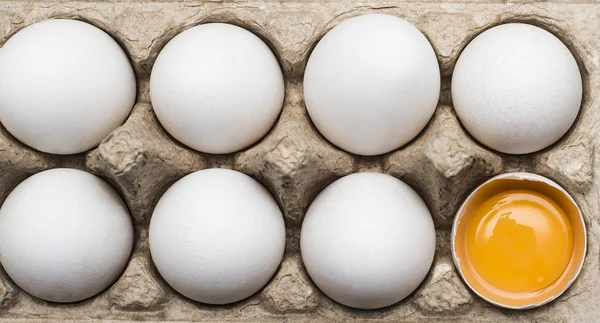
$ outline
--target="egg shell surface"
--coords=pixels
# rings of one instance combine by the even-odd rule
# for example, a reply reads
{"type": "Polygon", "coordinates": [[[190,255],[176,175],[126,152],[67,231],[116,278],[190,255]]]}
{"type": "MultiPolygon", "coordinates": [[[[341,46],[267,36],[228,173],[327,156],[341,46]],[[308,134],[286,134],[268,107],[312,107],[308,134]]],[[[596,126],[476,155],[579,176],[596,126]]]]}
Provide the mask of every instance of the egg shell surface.
{"type": "Polygon", "coordinates": [[[556,37],[542,28],[527,24],[511,23],[498,26],[485,31],[470,42],[459,57],[453,73],[451,87],[454,108],[462,124],[475,139],[492,149],[509,154],[527,154],[546,148],[561,138],[573,124],[579,112],[582,100],[582,77],[575,58],[566,46],[556,37]]]}
{"type": "Polygon", "coordinates": [[[99,143],[126,120],[133,106],[136,95],[136,80],[134,72],[126,54],[113,38],[99,28],[81,21],[65,19],[55,19],[36,23],[21,30],[12,36],[0,50],[0,121],[12,135],[25,144],[43,152],[62,155],[80,153],[96,147],[99,143]]]}
{"type": "Polygon", "coordinates": [[[211,304],[223,304],[235,302],[248,297],[260,290],[272,277],[280,264],[285,247],[286,233],[282,214],[277,204],[267,190],[252,178],[239,172],[225,169],[207,169],[190,174],[178,181],[162,196],[153,213],[150,225],[150,247],[152,258],[159,272],[169,285],[184,296],[199,302],[211,304]]]}
{"type": "Polygon", "coordinates": [[[361,309],[376,309],[391,305],[405,298],[417,288],[426,276],[432,264],[435,251],[435,229],[429,210],[419,195],[405,183],[391,176],[378,173],[356,173],[337,180],[322,191],[310,206],[303,223],[301,231],[301,252],[304,264],[312,280],[323,292],[334,300],[344,305],[361,309]]]}
{"type": "Polygon", "coordinates": [[[55,302],[76,302],[92,297],[110,286],[122,273],[128,261],[132,249],[133,239],[133,228],[129,213],[123,201],[113,188],[101,179],[83,171],[72,169],[52,169],[31,176],[16,187],[6,199],[0,210],[0,262],[7,273],[14,282],[29,294],[42,299],[55,302]]]}
{"type": "Polygon", "coordinates": [[[282,108],[284,96],[284,80],[278,61],[267,45],[256,35],[238,26],[221,23],[209,23],[190,28],[173,38],[162,50],[157,58],[152,71],[150,83],[151,101],[159,121],[172,136],[184,144],[198,151],[215,154],[222,154],[234,152],[250,146],[264,136],[274,124],[282,108]]]}
{"type": "Polygon", "coordinates": [[[304,94],[307,109],[311,119],[322,135],[335,145],[349,152],[361,155],[377,155],[389,152],[402,146],[417,136],[425,127],[435,111],[440,94],[440,73],[436,55],[428,40],[418,29],[408,22],[394,16],[382,14],[368,14],[349,19],[336,26],[323,37],[310,55],[304,77],[304,94]]]}

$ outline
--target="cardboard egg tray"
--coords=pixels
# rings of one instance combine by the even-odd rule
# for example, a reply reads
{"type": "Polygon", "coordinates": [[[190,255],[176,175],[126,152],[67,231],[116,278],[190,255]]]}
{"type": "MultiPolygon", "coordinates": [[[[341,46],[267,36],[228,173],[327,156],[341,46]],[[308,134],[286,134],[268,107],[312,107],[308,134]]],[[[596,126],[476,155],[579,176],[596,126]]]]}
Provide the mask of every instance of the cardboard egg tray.
{"type": "Polygon", "coordinates": [[[17,141],[4,128],[0,129],[0,202],[20,181],[37,172],[54,167],[73,167],[97,174],[109,182],[120,192],[130,209],[135,226],[135,247],[126,270],[114,285],[94,298],[74,304],[54,304],[37,299],[20,290],[4,273],[0,272],[0,322],[201,321],[278,322],[334,322],[375,320],[391,322],[600,322],[599,214],[600,202],[597,149],[600,118],[600,4],[583,1],[520,1],[512,3],[489,0],[433,1],[388,1],[380,0],[245,2],[145,1],[129,2],[96,1],[53,2],[17,0],[0,2],[0,45],[22,28],[36,22],[52,18],[73,18],[89,22],[105,30],[119,42],[129,55],[136,72],[138,87],[136,104],[126,123],[105,138],[98,148],[83,154],[60,157],[38,152],[17,141]],[[311,123],[304,106],[302,86],[303,72],[311,50],[326,32],[345,19],[365,13],[388,13],[411,21],[427,36],[437,54],[442,73],[442,92],[436,112],[426,129],[411,143],[389,154],[375,157],[361,157],[344,152],[326,141],[311,123]],[[461,202],[472,189],[490,177],[507,171],[526,171],[541,174],[558,182],[572,194],[583,212],[588,232],[588,253],[582,273],[573,286],[554,302],[535,310],[513,311],[497,308],[476,297],[462,282],[452,263],[450,245],[451,221],[461,202]],[[272,192],[284,213],[287,229],[286,254],[274,278],[260,291],[248,299],[227,306],[212,306],[194,302],[179,295],[160,277],[151,260],[148,243],[148,225],[155,204],[169,186],[188,173],[211,167],[231,168],[255,177],[272,192]],[[360,171],[384,172],[402,179],[419,192],[430,208],[437,229],[437,248],[434,263],[426,279],[412,295],[395,305],[380,310],[364,311],[341,306],[325,296],[311,281],[303,267],[299,249],[299,235],[303,216],[313,198],[328,184],[345,175],[360,171]],[[267,136],[248,149],[228,155],[207,155],[187,148],[170,137],[156,120],[149,97],[149,79],[154,61],[163,46],[177,34],[189,27],[205,22],[224,22],[239,25],[257,34],[270,46],[280,62],[286,81],[286,98],[281,116],[267,136]],[[461,51],[472,38],[492,26],[507,22],[526,22],[545,28],[560,38],[571,50],[578,61],[584,79],[584,99],[579,117],[567,135],[551,147],[535,154],[516,156],[499,154],[476,143],[461,126],[453,110],[449,87],[453,67],[461,51]]]}

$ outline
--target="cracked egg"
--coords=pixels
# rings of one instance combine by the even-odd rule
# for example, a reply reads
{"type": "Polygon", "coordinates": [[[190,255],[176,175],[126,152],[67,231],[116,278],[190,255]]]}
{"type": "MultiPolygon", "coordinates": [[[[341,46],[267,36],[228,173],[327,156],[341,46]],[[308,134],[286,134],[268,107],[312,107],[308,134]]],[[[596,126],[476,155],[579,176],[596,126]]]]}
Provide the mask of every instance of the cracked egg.
{"type": "Polygon", "coordinates": [[[474,190],[459,209],[453,225],[452,234],[452,248],[455,265],[466,284],[478,295],[487,301],[498,306],[511,309],[524,309],[537,307],[546,304],[561,295],[576,279],[582,267],[586,250],[586,230],[581,212],[573,198],[561,187],[550,179],[530,173],[508,173],[492,178],[474,190]]]}

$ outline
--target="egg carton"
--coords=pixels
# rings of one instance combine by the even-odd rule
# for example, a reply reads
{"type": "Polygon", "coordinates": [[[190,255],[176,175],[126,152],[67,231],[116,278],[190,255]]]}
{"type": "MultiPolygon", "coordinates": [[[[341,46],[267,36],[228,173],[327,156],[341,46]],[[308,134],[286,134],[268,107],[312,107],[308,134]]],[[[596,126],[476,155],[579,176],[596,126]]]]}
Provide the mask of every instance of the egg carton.
{"type": "Polygon", "coordinates": [[[76,1],[0,1],[0,45],[19,30],[36,22],[52,18],[74,18],[94,24],[113,36],[127,52],[135,69],[138,87],[136,103],[128,120],[103,140],[99,147],[83,154],[59,156],[38,152],[17,141],[4,128],[0,128],[0,202],[20,182],[34,173],[56,167],[70,167],[84,170],[102,177],[116,188],[129,206],[135,227],[135,246],[127,268],[115,284],[96,297],[74,304],[59,304],[43,301],[26,294],[8,278],[5,272],[0,272],[0,322],[49,322],[144,321],[181,322],[189,321],[292,322],[366,321],[399,322],[453,321],[464,322],[600,322],[599,227],[600,193],[596,152],[600,113],[597,99],[600,95],[600,4],[575,0],[555,2],[521,1],[515,4],[490,0],[434,1],[388,1],[380,0],[247,2],[145,1],[140,2],[76,1]],[[304,106],[302,88],[303,72],[311,51],[322,36],[335,25],[350,17],[374,12],[391,14],[410,21],[427,36],[436,52],[442,74],[442,93],[434,116],[424,131],[414,140],[400,149],[381,156],[366,157],[349,154],[328,143],[313,126],[304,106]],[[554,179],[571,193],[583,211],[588,233],[587,257],[580,277],[568,291],[552,303],[534,310],[510,311],[493,306],[475,296],[461,280],[452,262],[450,240],[451,222],[461,202],[473,188],[492,176],[508,171],[528,171],[554,179]],[[279,270],[263,289],[248,299],[230,305],[214,306],[194,302],[176,293],[159,275],[151,260],[148,241],[149,220],[156,202],[171,184],[192,171],[213,167],[232,168],[254,177],[271,191],[284,213],[287,231],[286,252],[279,270]],[[398,304],[379,310],[355,310],[336,303],[323,294],[311,281],[303,267],[299,249],[299,234],[304,214],[313,198],[326,186],[340,177],[359,171],[384,172],[400,178],[419,192],[429,206],[436,228],[437,243],[434,263],[426,279],[413,294],[398,304]],[[149,96],[149,79],[153,64],[162,47],[177,34],[189,27],[206,22],[225,22],[241,26],[260,36],[271,48],[279,60],[285,79],[286,94],[283,110],[276,124],[262,140],[243,151],[226,155],[203,154],[185,147],[167,134],[154,115],[149,96]],[[571,50],[579,63],[584,83],[584,97],[581,111],[575,124],[559,142],[540,152],[522,156],[499,154],[476,143],[461,126],[453,110],[449,88],[453,67],[461,51],[471,39],[488,28],[505,22],[525,22],[545,28],[561,39],[571,50]]]}

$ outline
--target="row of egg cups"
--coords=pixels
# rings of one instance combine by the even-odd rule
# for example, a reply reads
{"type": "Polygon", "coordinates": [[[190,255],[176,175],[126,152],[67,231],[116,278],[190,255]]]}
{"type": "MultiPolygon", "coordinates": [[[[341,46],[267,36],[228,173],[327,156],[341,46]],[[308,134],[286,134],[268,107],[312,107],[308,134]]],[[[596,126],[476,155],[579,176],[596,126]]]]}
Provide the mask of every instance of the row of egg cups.
{"type": "MultiPolygon", "coordinates": [[[[267,284],[278,268],[284,253],[286,236],[282,213],[271,194],[257,181],[237,171],[214,168],[195,172],[174,183],[161,197],[152,214],[149,231],[150,253],[159,274],[179,293],[195,301],[211,304],[226,304],[242,300],[254,294],[267,284]]],[[[360,309],[377,309],[397,303],[415,291],[429,272],[435,253],[435,231],[430,212],[418,193],[399,179],[382,173],[362,172],[345,176],[326,187],[311,204],[302,223],[300,246],[303,263],[310,277],[320,290],[338,303],[360,309]]],[[[581,212],[573,199],[562,187],[547,178],[529,173],[506,173],[488,180],[472,192],[459,209],[452,228],[452,253],[456,267],[464,281],[476,294],[495,305],[511,309],[524,309],[541,306],[560,296],[576,279],[583,265],[587,242],[585,226],[581,212]]],[[[9,195],[0,209],[0,262],[11,279],[30,295],[53,302],[75,302],[95,296],[110,286],[123,272],[132,250],[133,228],[127,207],[114,189],[100,178],[80,170],[59,168],[35,174],[18,185],[9,195]]]]}
{"type": "MultiPolygon", "coordinates": [[[[440,73],[437,58],[427,38],[411,24],[392,15],[369,14],[352,18],[336,26],[321,39],[311,54],[306,67],[303,84],[306,107],[312,121],[321,134],[333,144],[349,152],[361,155],[380,155],[394,150],[413,140],[427,125],[438,103],[440,91],[440,73]]],[[[57,154],[79,153],[92,148],[127,119],[135,100],[136,92],[135,75],[126,55],[116,42],[100,29],[79,21],[58,19],[34,24],[14,34],[0,50],[0,122],[20,141],[40,151],[57,154]]],[[[276,57],[261,39],[241,27],[219,23],[209,23],[187,29],[168,42],[155,61],[150,80],[150,94],[154,112],[167,132],[186,146],[205,153],[226,154],[244,149],[262,138],[273,125],[280,114],[284,98],[284,79],[276,57]]],[[[515,154],[531,153],[549,146],[561,138],[576,121],[582,101],[582,78],[575,58],[562,42],[544,29],[527,24],[511,23],[489,29],[471,41],[461,54],[454,69],[451,88],[454,108],[462,124],[473,137],[488,147],[501,152],[515,154]]]]}

